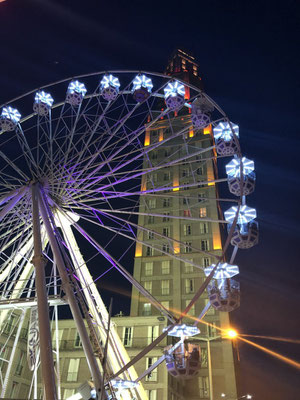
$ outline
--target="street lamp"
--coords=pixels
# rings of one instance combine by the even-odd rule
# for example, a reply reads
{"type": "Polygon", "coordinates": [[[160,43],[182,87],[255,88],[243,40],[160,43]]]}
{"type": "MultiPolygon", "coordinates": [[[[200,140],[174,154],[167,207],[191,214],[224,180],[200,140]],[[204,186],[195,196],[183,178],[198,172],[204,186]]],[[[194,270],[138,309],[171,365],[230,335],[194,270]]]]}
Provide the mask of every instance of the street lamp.
{"type": "MultiPolygon", "coordinates": [[[[238,337],[238,332],[231,328],[222,333],[224,334],[212,337],[198,337],[197,335],[197,339],[202,340],[207,342],[207,358],[208,366],[209,382],[209,386],[210,400],[213,400],[213,387],[212,372],[211,353],[210,342],[217,339],[223,338],[234,339],[238,337]]],[[[226,393],[222,393],[220,397],[225,398],[226,397],[226,393]]],[[[246,399],[253,399],[251,395],[245,395],[247,396],[251,396],[251,397],[246,397],[246,399]]],[[[238,399],[234,399],[237,400],[242,399],[240,398],[238,399]]]]}

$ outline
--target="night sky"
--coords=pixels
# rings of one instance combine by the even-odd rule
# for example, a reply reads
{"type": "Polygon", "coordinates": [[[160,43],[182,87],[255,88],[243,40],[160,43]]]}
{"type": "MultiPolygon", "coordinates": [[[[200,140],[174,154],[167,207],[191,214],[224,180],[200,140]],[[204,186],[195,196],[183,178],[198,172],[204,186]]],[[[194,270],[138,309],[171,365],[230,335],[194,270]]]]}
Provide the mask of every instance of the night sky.
{"type": "MultiPolygon", "coordinates": [[[[197,59],[206,92],[227,112],[231,120],[240,125],[240,141],[244,155],[256,162],[257,184],[255,193],[248,198],[249,206],[256,207],[260,226],[260,244],[251,250],[240,251],[236,261],[239,266],[242,295],[241,307],[232,316],[235,327],[243,334],[299,339],[300,275],[298,258],[300,243],[299,212],[299,125],[299,27],[299,9],[296,1],[237,1],[230,0],[154,2],[130,1],[26,0],[7,0],[0,3],[1,56],[0,71],[0,103],[42,85],[64,78],[85,73],[113,69],[137,69],[162,72],[172,52],[178,47],[189,52],[197,59]]],[[[255,400],[300,400],[300,370],[244,343],[240,343],[242,393],[252,393],[255,400]]],[[[248,338],[253,341],[300,362],[300,344],[248,338]]]]}

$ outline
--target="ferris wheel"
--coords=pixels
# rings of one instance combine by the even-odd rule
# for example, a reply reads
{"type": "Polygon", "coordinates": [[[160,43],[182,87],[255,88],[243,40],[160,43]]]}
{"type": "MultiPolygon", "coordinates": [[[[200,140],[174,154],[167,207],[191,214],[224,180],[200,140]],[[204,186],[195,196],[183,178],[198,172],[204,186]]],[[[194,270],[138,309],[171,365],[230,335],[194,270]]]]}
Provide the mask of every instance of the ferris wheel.
{"type": "MultiPolygon", "coordinates": [[[[243,156],[238,142],[239,128],[229,120],[220,107],[201,90],[187,83],[162,74],[137,71],[114,71],[95,73],[64,80],[32,91],[0,107],[0,242],[1,256],[0,279],[0,330],[4,327],[13,309],[20,309],[14,349],[1,367],[1,397],[5,397],[17,345],[28,309],[30,313],[28,356],[28,367],[32,372],[32,394],[36,385],[36,372],[40,365],[47,400],[60,398],[59,375],[59,346],[57,340],[52,349],[50,321],[52,313],[56,329],[60,305],[68,303],[78,330],[96,391],[103,398],[117,398],[122,390],[122,398],[148,399],[142,385],[138,384],[149,370],[139,377],[133,367],[139,357],[130,360],[96,287],[95,279],[113,268],[170,321],[167,330],[143,351],[143,356],[168,334],[180,338],[177,348],[168,349],[159,361],[165,360],[169,372],[175,377],[180,367],[173,356],[182,352],[186,363],[197,356],[197,349],[186,352],[183,345],[185,339],[197,333],[196,323],[192,328],[181,323],[182,319],[206,288],[210,301],[198,318],[202,319],[210,305],[221,311],[230,311],[239,306],[239,284],[231,278],[239,273],[234,261],[238,248],[250,248],[258,242],[258,228],[255,209],[247,206],[245,197],[253,192],[255,185],[254,163],[243,156]],[[123,265],[124,254],[131,248],[138,248],[142,255],[158,252],[174,259],[188,262],[183,249],[189,248],[213,259],[213,264],[205,267],[191,262],[194,267],[205,271],[207,278],[191,302],[179,317],[163,306],[123,265]],[[220,199],[217,195],[208,201],[215,201],[225,212],[210,218],[201,214],[201,222],[227,226],[228,232],[224,247],[216,250],[184,243],[174,232],[161,232],[139,222],[141,216],[164,218],[165,214],[157,208],[149,205],[148,201],[179,198],[178,208],[172,210],[167,217],[180,221],[199,221],[200,217],[194,213],[193,204],[197,196],[197,188],[209,186],[228,185],[228,197],[220,199]],[[159,184],[155,177],[167,168],[188,165],[189,180],[170,178],[159,184]],[[209,145],[200,148],[194,145],[195,136],[205,130],[211,140],[209,145]],[[216,172],[217,160],[229,157],[225,171],[216,172]],[[105,350],[107,354],[106,372],[100,371],[96,358],[103,360],[105,350]],[[89,266],[97,260],[97,276],[92,276],[89,266]],[[158,159],[152,156],[163,150],[166,156],[158,159]],[[78,242],[89,250],[83,255],[80,250],[78,242]],[[208,179],[200,179],[204,168],[208,179]],[[182,151],[173,144],[181,141],[182,151]],[[159,240],[153,242],[147,240],[154,237],[159,240]]],[[[197,367],[185,369],[187,375],[194,376],[199,371],[197,367]]]]}

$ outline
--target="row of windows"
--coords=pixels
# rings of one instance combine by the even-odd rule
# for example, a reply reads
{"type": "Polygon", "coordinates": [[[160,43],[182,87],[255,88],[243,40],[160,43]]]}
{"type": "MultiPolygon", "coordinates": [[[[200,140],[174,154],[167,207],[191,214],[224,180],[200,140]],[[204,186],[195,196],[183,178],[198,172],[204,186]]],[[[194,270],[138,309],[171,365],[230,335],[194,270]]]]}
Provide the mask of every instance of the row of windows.
{"type": "MultiPolygon", "coordinates": [[[[185,242],[182,249],[182,252],[187,254],[197,250],[199,249],[193,247],[193,243],[191,242],[185,242]]],[[[200,250],[203,251],[209,251],[210,249],[210,243],[208,239],[204,239],[200,241],[200,250]]],[[[171,251],[174,252],[174,250],[170,245],[169,243],[164,243],[166,244],[162,244],[161,250],[161,254],[171,253],[171,251]]],[[[154,248],[150,246],[146,246],[146,256],[152,256],[156,255],[159,250],[154,248]]]]}
{"type": "MultiPolygon", "coordinates": [[[[184,282],[184,286],[185,290],[184,289],[185,294],[190,294],[195,292],[195,278],[185,278],[184,282]]],[[[170,284],[171,280],[167,279],[165,279],[160,281],[161,295],[169,295],[170,293],[170,284]]],[[[144,281],[143,284],[144,288],[150,293],[152,294],[153,285],[153,281],[148,280],[150,281],[144,281]]]]}
{"type": "MultiPolygon", "coordinates": [[[[171,261],[169,260],[165,260],[163,261],[158,263],[157,261],[158,274],[166,275],[170,274],[171,265],[171,261]]],[[[154,262],[146,262],[144,265],[144,275],[147,276],[151,276],[153,275],[154,267],[154,262]]],[[[194,272],[193,259],[189,259],[184,262],[183,271],[186,273],[190,273],[194,272]]],[[[211,261],[210,257],[203,257],[201,261],[201,265],[204,269],[210,265],[211,265],[211,261]]]]}
{"type": "MultiPolygon", "coordinates": [[[[149,224],[153,224],[158,221],[155,220],[157,219],[155,218],[159,218],[159,222],[160,222],[162,218],[163,223],[164,222],[166,222],[170,220],[170,216],[169,218],[170,213],[169,212],[165,212],[164,215],[164,217],[155,217],[154,215],[148,215],[147,219],[147,223],[149,224]]],[[[207,211],[206,207],[201,207],[199,210],[199,214],[197,215],[201,218],[203,218],[207,217],[207,211]]],[[[190,209],[183,210],[183,212],[182,213],[184,217],[191,217],[192,215],[192,213],[190,209]]],[[[170,199],[164,199],[163,206],[165,207],[169,207],[170,205],[170,199]]],[[[193,210],[194,217],[196,216],[194,211],[193,210]]]]}
{"type": "MultiPolygon", "coordinates": [[[[206,223],[201,222],[203,223],[197,224],[197,227],[199,226],[199,233],[202,234],[206,234],[209,232],[208,223],[204,222],[206,223]]],[[[185,236],[193,235],[192,234],[192,225],[190,224],[184,224],[182,228],[183,234],[185,236]]],[[[170,237],[171,227],[163,227],[162,230],[162,235],[166,237],[170,237]]],[[[154,239],[155,235],[155,232],[153,231],[148,231],[146,236],[148,240],[150,240],[154,239]]],[[[194,224],[194,228],[195,226],[196,224],[194,224]]]]}
{"type": "MultiPolygon", "coordinates": [[[[152,312],[152,308],[151,303],[143,303],[142,308],[142,315],[145,316],[149,316],[153,315],[152,312]]],[[[195,305],[194,303],[187,314],[187,315],[192,316],[196,316],[195,305]]],[[[166,300],[167,301],[160,301],[161,305],[166,309],[169,310],[170,308],[170,301],[166,300]]],[[[207,315],[214,315],[216,310],[212,307],[210,307],[206,314],[207,315]]],[[[188,300],[184,300],[184,308],[186,308],[189,304],[191,300],[189,298],[188,300]]],[[[209,300],[208,299],[204,299],[205,305],[207,304],[209,300]]],[[[211,335],[214,335],[215,333],[213,334],[211,330],[210,336],[211,335]]],[[[214,329],[216,332],[216,328],[211,328],[214,329]]]]}
{"type": "MultiPolygon", "coordinates": [[[[172,176],[171,171],[165,171],[158,175],[158,173],[153,173],[149,176],[147,176],[147,182],[150,183],[157,183],[158,180],[169,181],[171,180],[172,176]]],[[[191,168],[182,169],[180,172],[180,177],[184,178],[185,177],[190,177],[195,175],[199,175],[200,176],[204,174],[204,168],[202,167],[198,167],[194,170],[191,168]]]]}
{"type": "MultiPolygon", "coordinates": [[[[147,200],[147,207],[150,209],[156,209],[157,207],[157,199],[154,198],[152,199],[147,200]]],[[[169,198],[164,198],[162,201],[162,203],[163,207],[167,207],[171,205],[171,202],[169,198]]],[[[184,197],[182,200],[182,205],[189,204],[194,200],[194,198],[192,199],[188,197],[184,197]]],[[[202,202],[206,200],[206,194],[204,193],[198,193],[198,202],[202,202]]]]}

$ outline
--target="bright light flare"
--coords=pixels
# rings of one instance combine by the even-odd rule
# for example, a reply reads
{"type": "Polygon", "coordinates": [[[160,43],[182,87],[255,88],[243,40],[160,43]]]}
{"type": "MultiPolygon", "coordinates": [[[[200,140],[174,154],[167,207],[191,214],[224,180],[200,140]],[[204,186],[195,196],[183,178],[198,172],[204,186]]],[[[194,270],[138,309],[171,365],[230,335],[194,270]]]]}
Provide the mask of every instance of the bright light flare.
{"type": "Polygon", "coordinates": [[[75,93],[81,94],[84,97],[87,92],[85,85],[77,80],[70,82],[70,83],[68,87],[68,93],[72,94],[75,93]]]}
{"type": "Polygon", "coordinates": [[[40,103],[44,103],[46,106],[51,107],[52,107],[54,100],[50,94],[43,91],[38,91],[35,96],[35,103],[39,104],[40,103]]]}
{"type": "Polygon", "coordinates": [[[177,81],[173,82],[169,82],[166,88],[164,88],[165,97],[166,99],[171,96],[172,97],[174,97],[178,95],[184,97],[185,93],[185,90],[184,85],[177,81]]]}
{"type": "Polygon", "coordinates": [[[139,89],[143,87],[147,89],[149,93],[150,93],[153,87],[152,80],[145,75],[137,75],[134,80],[133,82],[133,86],[132,90],[134,91],[139,89]]]}
{"type": "Polygon", "coordinates": [[[100,83],[101,87],[101,89],[106,89],[110,87],[110,86],[115,88],[119,88],[120,87],[120,83],[118,78],[110,74],[111,75],[104,75],[100,83]]]}
{"type": "MultiPolygon", "coordinates": [[[[241,225],[246,224],[256,218],[257,214],[256,213],[256,209],[244,205],[240,207],[237,223],[241,225]]],[[[224,214],[225,220],[230,223],[234,223],[233,222],[236,216],[238,210],[238,206],[234,206],[225,211],[224,214]]]]}
{"type": "MultiPolygon", "coordinates": [[[[219,263],[214,273],[213,278],[218,280],[223,279],[227,279],[239,274],[239,270],[238,266],[229,264],[227,263],[219,263]]],[[[212,271],[215,267],[215,263],[210,266],[205,268],[204,271],[206,276],[209,276],[212,271]]]]}
{"type": "Polygon", "coordinates": [[[7,106],[9,107],[4,107],[2,110],[1,117],[4,119],[8,119],[12,121],[12,122],[16,124],[20,121],[21,115],[17,109],[11,108],[13,107],[7,106]]]}
{"type": "Polygon", "coordinates": [[[232,177],[240,177],[240,173],[241,165],[242,163],[242,171],[244,176],[248,175],[252,172],[254,171],[254,161],[250,160],[245,157],[241,158],[243,159],[237,158],[233,158],[226,166],[226,174],[232,177]]]}
{"type": "Polygon", "coordinates": [[[226,337],[231,338],[229,339],[233,339],[239,336],[238,335],[238,334],[236,330],[232,329],[228,329],[226,333],[226,337]]]}
{"type": "Polygon", "coordinates": [[[239,126],[233,123],[224,122],[220,122],[214,129],[213,127],[214,138],[217,139],[222,139],[226,141],[230,141],[232,138],[234,133],[238,138],[239,136],[239,126]]]}

